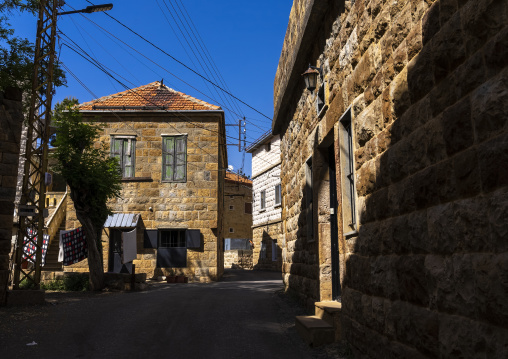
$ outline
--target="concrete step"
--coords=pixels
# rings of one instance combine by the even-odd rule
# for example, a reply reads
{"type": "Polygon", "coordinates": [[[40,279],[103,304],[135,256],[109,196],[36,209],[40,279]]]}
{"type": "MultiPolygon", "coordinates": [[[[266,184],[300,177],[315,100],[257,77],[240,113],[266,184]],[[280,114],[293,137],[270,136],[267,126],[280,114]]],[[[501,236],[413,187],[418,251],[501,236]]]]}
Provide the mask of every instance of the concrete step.
{"type": "Polygon", "coordinates": [[[335,341],[335,331],[333,326],[328,323],[324,320],[316,316],[295,316],[295,325],[296,329],[299,334],[305,341],[308,345],[312,347],[316,347],[322,345],[332,343],[335,341]]]}
{"type": "Polygon", "coordinates": [[[341,303],[333,301],[326,301],[322,302],[315,302],[315,316],[323,320],[329,324],[334,327],[335,333],[335,341],[338,341],[342,339],[341,322],[341,303]]]}

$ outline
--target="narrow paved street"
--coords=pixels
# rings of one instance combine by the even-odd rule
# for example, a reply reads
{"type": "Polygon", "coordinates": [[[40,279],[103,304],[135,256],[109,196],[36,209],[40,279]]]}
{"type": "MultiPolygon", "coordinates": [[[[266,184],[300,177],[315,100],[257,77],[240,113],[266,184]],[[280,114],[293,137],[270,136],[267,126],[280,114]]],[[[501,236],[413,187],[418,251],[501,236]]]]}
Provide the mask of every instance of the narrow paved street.
{"type": "Polygon", "coordinates": [[[282,294],[282,283],[279,272],[227,271],[221,282],[206,284],[153,284],[149,291],[130,293],[47,293],[48,305],[23,308],[0,308],[0,358],[34,357],[39,358],[147,358],[151,356],[169,358],[338,358],[341,348],[337,344],[315,349],[308,348],[298,337],[294,328],[294,315],[303,314],[302,310],[289,298],[282,294]],[[26,345],[33,342],[37,345],[26,345]]]}

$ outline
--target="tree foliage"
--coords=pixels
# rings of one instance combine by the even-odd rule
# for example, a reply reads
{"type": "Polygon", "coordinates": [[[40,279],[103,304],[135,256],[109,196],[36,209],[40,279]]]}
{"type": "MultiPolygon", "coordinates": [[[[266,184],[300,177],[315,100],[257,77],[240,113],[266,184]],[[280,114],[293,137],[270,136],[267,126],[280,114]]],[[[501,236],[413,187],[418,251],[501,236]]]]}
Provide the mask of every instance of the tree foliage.
{"type": "Polygon", "coordinates": [[[89,256],[90,282],[93,290],[103,289],[103,282],[101,232],[107,217],[111,212],[107,205],[110,199],[120,197],[121,181],[118,159],[109,156],[104,144],[97,143],[103,128],[101,124],[84,122],[81,114],[76,106],[79,102],[75,99],[66,99],[56,105],[51,124],[56,128],[56,136],[52,143],[55,147],[52,154],[56,162],[52,169],[63,177],[70,188],[70,196],[74,203],[77,217],[82,225],[87,238],[89,256]]]}
{"type": "Polygon", "coordinates": [[[52,155],[58,162],[54,167],[55,172],[61,174],[71,188],[79,191],[90,209],[89,214],[93,222],[100,226],[104,224],[107,217],[111,213],[107,206],[107,200],[120,196],[121,184],[121,175],[119,171],[118,159],[110,156],[103,143],[99,146],[95,145],[103,128],[99,123],[85,123],[79,110],[75,106],[79,102],[75,99],[66,99],[56,105],[52,121],[56,129],[56,136],[53,144],[55,148],[52,155]]]}
{"type": "MultiPolygon", "coordinates": [[[[21,89],[24,95],[29,94],[31,90],[33,74],[34,46],[29,40],[15,36],[15,32],[10,23],[8,15],[12,15],[15,11],[28,12],[34,14],[34,32],[35,30],[35,15],[38,10],[39,0],[5,0],[0,6],[0,91],[4,90],[9,87],[16,87],[21,89]]],[[[53,72],[53,87],[65,86],[66,82],[65,74],[57,60],[53,72]]]]}

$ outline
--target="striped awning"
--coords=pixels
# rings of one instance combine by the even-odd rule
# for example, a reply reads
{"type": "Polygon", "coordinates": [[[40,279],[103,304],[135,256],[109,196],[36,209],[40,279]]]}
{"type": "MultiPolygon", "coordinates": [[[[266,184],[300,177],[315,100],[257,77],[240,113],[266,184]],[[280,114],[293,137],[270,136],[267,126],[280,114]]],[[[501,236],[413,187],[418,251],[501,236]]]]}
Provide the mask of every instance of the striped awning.
{"type": "Polygon", "coordinates": [[[108,217],[104,225],[105,228],[131,228],[136,227],[140,216],[140,214],[122,213],[114,213],[108,217]]]}

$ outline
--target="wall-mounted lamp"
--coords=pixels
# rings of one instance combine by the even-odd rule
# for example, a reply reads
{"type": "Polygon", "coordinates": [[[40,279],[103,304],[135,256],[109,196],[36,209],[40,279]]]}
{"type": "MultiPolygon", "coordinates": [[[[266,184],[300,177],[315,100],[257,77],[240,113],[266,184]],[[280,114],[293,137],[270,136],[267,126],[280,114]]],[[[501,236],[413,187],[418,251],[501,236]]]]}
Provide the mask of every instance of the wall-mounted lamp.
{"type": "Polygon", "coordinates": [[[311,92],[315,91],[314,90],[317,86],[317,81],[318,75],[322,76],[322,68],[313,66],[312,67],[309,63],[309,67],[302,75],[304,78],[306,88],[311,92]]]}

